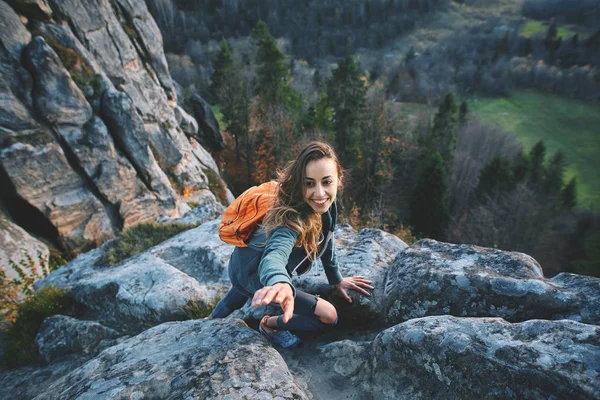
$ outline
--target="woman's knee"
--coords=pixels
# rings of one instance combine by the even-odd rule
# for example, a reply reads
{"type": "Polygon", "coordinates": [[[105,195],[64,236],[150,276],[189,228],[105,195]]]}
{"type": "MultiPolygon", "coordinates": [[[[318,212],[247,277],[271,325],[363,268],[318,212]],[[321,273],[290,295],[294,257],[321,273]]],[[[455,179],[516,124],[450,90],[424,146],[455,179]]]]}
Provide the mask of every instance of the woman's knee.
{"type": "Polygon", "coordinates": [[[315,309],[315,313],[321,322],[325,324],[332,325],[337,323],[338,318],[337,311],[333,305],[325,300],[319,298],[315,309]]]}

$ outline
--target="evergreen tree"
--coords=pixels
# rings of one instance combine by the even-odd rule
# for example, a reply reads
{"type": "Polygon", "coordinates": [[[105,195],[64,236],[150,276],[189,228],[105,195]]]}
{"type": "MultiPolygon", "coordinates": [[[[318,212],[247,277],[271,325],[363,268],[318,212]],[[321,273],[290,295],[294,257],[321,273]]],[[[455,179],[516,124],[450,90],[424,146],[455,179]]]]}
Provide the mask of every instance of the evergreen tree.
{"type": "Polygon", "coordinates": [[[256,61],[258,66],[257,73],[257,79],[258,93],[265,104],[276,104],[283,94],[283,89],[287,84],[289,73],[284,56],[278,48],[275,39],[271,34],[266,24],[260,19],[252,32],[252,39],[257,43],[258,49],[256,61]]]}
{"type": "Polygon", "coordinates": [[[449,220],[448,192],[447,175],[443,159],[438,151],[426,156],[422,162],[422,169],[419,175],[416,187],[412,195],[410,203],[411,223],[415,231],[422,236],[437,239],[443,239],[442,235],[449,220]]]}
{"type": "Polygon", "coordinates": [[[480,174],[476,194],[480,199],[484,200],[486,196],[490,196],[494,197],[503,192],[507,192],[513,189],[515,185],[513,170],[508,159],[503,156],[496,156],[483,168],[480,174]]]}
{"type": "Polygon", "coordinates": [[[559,151],[553,156],[548,165],[545,171],[544,182],[544,191],[549,194],[559,194],[563,185],[563,179],[565,164],[565,158],[562,152],[559,151]]]}
{"type": "Polygon", "coordinates": [[[215,58],[212,65],[214,73],[211,77],[211,84],[209,90],[212,100],[218,103],[222,102],[218,95],[231,70],[233,63],[233,59],[231,49],[228,41],[224,39],[220,43],[220,51],[215,58]]]}
{"type": "Polygon", "coordinates": [[[336,149],[340,155],[345,165],[356,165],[358,151],[357,147],[360,140],[360,126],[366,105],[365,101],[366,89],[358,65],[352,57],[347,57],[333,73],[333,75],[328,84],[328,88],[327,95],[333,111],[333,126],[335,134],[336,149]]]}
{"type": "Polygon", "coordinates": [[[530,173],[530,164],[529,159],[525,154],[520,154],[514,163],[513,168],[513,175],[515,183],[519,183],[525,180],[530,173]]]}
{"type": "Polygon", "coordinates": [[[457,125],[457,108],[455,100],[451,92],[445,95],[443,102],[440,105],[438,111],[434,117],[434,122],[431,134],[427,137],[425,145],[428,151],[438,151],[442,157],[447,170],[452,165],[456,148],[456,137],[455,133],[457,125]]]}
{"type": "Polygon", "coordinates": [[[235,140],[236,156],[237,160],[241,160],[240,149],[240,140],[244,140],[245,144],[246,156],[247,182],[250,184],[251,174],[251,146],[248,134],[250,119],[250,101],[251,95],[248,83],[243,75],[243,67],[239,60],[235,60],[227,73],[217,95],[220,100],[222,114],[228,133],[232,135],[235,140]]]}
{"type": "Polygon", "coordinates": [[[326,92],[322,92],[319,97],[318,101],[315,108],[314,125],[325,132],[329,133],[333,132],[333,113],[331,108],[329,105],[329,100],[326,92]]]}
{"type": "Polygon", "coordinates": [[[529,154],[530,168],[530,181],[534,184],[540,184],[544,175],[544,162],[546,149],[545,145],[543,141],[539,141],[534,145],[529,154]]]}
{"type": "Polygon", "coordinates": [[[577,202],[576,189],[577,191],[576,177],[573,177],[568,183],[562,191],[562,208],[565,210],[572,210],[576,206],[577,202]]]}

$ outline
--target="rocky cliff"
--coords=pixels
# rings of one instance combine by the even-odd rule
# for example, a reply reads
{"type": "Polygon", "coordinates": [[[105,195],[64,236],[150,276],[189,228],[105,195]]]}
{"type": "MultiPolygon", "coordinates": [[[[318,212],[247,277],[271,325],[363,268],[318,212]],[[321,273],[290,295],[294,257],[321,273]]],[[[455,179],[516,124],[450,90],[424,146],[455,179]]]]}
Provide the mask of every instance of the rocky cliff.
{"type": "MultiPolygon", "coordinates": [[[[213,160],[199,143],[205,132],[199,132],[198,123],[177,104],[177,97],[163,53],[161,34],[142,0],[100,0],[90,1],[68,0],[0,1],[0,87],[0,200],[5,210],[4,216],[34,234],[64,249],[76,252],[94,247],[133,225],[157,220],[161,217],[179,217],[189,210],[188,202],[217,201],[209,189],[209,177],[220,182],[210,182],[225,187],[218,175],[206,171],[216,168],[213,160]]],[[[209,113],[202,116],[214,128],[214,117],[209,113]]]]}
{"type": "Polygon", "coordinates": [[[37,282],[36,289],[50,284],[66,289],[79,306],[76,314],[46,318],[36,338],[40,364],[0,372],[0,397],[23,399],[103,398],[296,399],[343,399],[351,397],[369,399],[459,399],[490,398],[501,399],[598,398],[600,394],[600,279],[564,273],[546,280],[538,263],[526,254],[422,240],[409,247],[394,236],[376,229],[355,230],[344,224],[336,230],[337,253],[344,276],[361,274],[376,282],[370,298],[352,293],[353,303],[349,305],[327,285],[324,273],[318,262],[308,274],[295,280],[296,286],[330,299],[339,310],[340,325],[324,333],[303,335],[303,346],[290,350],[273,349],[252,327],[263,313],[278,313],[274,307],[251,308],[247,305],[225,320],[187,320],[183,308],[190,301],[205,306],[228,289],[226,266],[233,248],[218,239],[216,231],[219,221],[197,217],[204,223],[117,265],[105,266],[100,261],[107,245],[84,254],[37,282]]]}

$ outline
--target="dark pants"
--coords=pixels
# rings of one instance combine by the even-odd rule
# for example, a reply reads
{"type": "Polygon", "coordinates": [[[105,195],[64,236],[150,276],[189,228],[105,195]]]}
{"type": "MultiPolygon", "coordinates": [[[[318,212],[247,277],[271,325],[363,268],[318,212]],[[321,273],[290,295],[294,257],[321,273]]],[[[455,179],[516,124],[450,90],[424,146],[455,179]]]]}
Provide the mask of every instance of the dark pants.
{"type": "MultiPolygon", "coordinates": [[[[277,319],[278,327],[282,329],[291,330],[321,330],[327,327],[335,325],[335,323],[331,325],[322,323],[315,314],[315,310],[318,300],[318,296],[313,295],[297,290],[294,305],[294,315],[287,323],[283,323],[283,315],[277,319]]],[[[220,300],[211,314],[213,318],[225,318],[234,311],[243,307],[247,300],[252,298],[253,294],[239,286],[234,274],[230,273],[230,278],[232,282],[232,286],[226,296],[220,300]]]]}

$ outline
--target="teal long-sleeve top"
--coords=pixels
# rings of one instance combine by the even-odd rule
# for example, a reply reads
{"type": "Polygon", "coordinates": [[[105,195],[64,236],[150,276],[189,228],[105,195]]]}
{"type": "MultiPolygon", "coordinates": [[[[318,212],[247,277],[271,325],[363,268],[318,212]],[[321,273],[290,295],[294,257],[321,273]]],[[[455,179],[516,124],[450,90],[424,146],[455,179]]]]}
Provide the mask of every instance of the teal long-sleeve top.
{"type": "MultiPolygon", "coordinates": [[[[273,230],[267,239],[265,230],[259,228],[253,234],[246,248],[236,247],[229,262],[230,272],[235,274],[236,281],[247,291],[253,293],[265,286],[271,286],[277,283],[287,283],[291,285],[295,295],[295,291],[291,279],[294,271],[300,275],[307,272],[311,267],[311,261],[307,259],[307,254],[303,247],[294,247],[298,236],[298,232],[286,226],[282,226],[273,230]]],[[[337,208],[335,201],[327,212],[322,215],[323,221],[323,236],[324,240],[320,247],[321,260],[329,283],[333,285],[338,284],[343,278],[339,270],[335,253],[335,242],[333,236],[337,215],[337,208]]]]}

